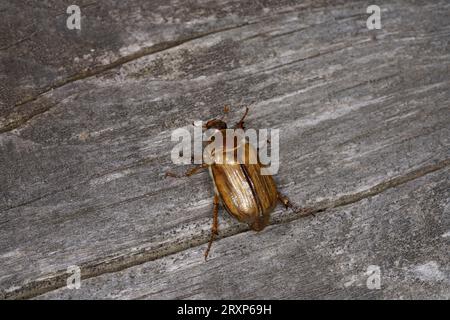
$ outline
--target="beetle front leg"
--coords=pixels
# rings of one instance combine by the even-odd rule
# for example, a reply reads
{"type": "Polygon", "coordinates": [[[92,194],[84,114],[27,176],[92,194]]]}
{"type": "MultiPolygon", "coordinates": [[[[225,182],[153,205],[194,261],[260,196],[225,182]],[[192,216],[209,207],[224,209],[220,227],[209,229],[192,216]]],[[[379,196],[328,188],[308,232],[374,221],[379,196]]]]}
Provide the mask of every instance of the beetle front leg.
{"type": "Polygon", "coordinates": [[[207,164],[201,164],[187,171],[182,175],[178,175],[172,172],[168,171],[166,172],[166,176],[168,176],[176,178],[189,177],[197,173],[201,170],[207,167],[207,164]]]}
{"type": "Polygon", "coordinates": [[[214,202],[213,213],[213,222],[211,230],[211,234],[207,249],[206,250],[204,254],[205,260],[206,261],[213,242],[214,240],[216,235],[218,235],[218,215],[219,201],[219,197],[216,193],[214,196],[213,204],[214,202]]]}

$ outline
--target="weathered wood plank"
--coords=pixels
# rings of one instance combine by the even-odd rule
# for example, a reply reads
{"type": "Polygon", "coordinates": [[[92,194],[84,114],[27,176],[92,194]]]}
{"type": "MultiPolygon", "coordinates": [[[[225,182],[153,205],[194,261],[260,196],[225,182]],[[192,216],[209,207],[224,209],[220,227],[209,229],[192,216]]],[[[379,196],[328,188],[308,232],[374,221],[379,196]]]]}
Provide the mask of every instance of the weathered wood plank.
{"type": "MultiPolygon", "coordinates": [[[[206,173],[188,180],[165,179],[164,171],[173,167],[170,161],[170,131],[198,119],[209,119],[219,114],[225,104],[251,104],[249,126],[281,128],[281,169],[277,178],[280,188],[298,204],[323,209],[358,200],[397,184],[447,166],[450,158],[450,72],[448,36],[450,32],[450,5],[445,1],[418,5],[396,0],[379,4],[385,9],[383,29],[374,33],[365,28],[365,6],[351,2],[323,8],[270,13],[261,21],[195,39],[166,50],[145,56],[97,76],[66,84],[22,106],[14,130],[2,121],[4,132],[0,134],[0,295],[7,297],[31,296],[64,284],[66,267],[75,264],[81,266],[86,277],[121,269],[207,242],[210,225],[212,190],[206,173]]],[[[245,229],[223,214],[222,236],[232,235],[245,229]]],[[[274,222],[285,216],[296,218],[279,210],[274,215],[274,222]]],[[[239,118],[241,109],[233,108],[232,118],[239,118]]]]}
{"type": "Polygon", "coordinates": [[[62,288],[37,298],[44,299],[266,299],[274,298],[325,299],[450,299],[450,289],[449,241],[450,233],[450,169],[447,168],[354,204],[330,210],[313,218],[297,220],[286,224],[274,225],[263,233],[245,232],[216,242],[214,253],[207,263],[202,260],[202,248],[197,247],[112,274],[107,274],[82,281],[80,290],[62,288]],[[367,286],[367,270],[370,265],[380,267],[380,289],[367,286]]]}
{"type": "MultiPolygon", "coordinates": [[[[111,0],[102,1],[80,0],[75,2],[66,0],[34,1],[13,0],[0,3],[2,18],[0,25],[0,66],[2,67],[0,75],[0,117],[16,111],[14,106],[36,98],[39,94],[73,81],[84,78],[144,55],[171,47],[193,38],[256,21],[269,14],[311,7],[313,1],[268,0],[260,1],[215,0],[189,1],[165,0],[137,0],[122,2],[111,0]],[[68,6],[74,4],[80,6],[82,19],[81,30],[69,30],[66,26],[66,21],[69,16],[66,12],[68,6]]],[[[321,7],[328,5],[326,1],[315,1],[314,6],[321,7]]]]}

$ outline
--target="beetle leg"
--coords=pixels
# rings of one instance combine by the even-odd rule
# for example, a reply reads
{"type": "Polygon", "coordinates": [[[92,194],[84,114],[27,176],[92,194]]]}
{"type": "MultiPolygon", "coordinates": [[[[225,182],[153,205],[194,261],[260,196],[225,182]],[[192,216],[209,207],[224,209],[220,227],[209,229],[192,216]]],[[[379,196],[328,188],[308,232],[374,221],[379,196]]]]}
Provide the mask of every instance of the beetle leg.
{"type": "Polygon", "coordinates": [[[168,176],[176,178],[189,177],[197,173],[201,170],[207,167],[207,164],[201,164],[187,171],[182,175],[178,175],[172,172],[168,171],[166,172],[166,176],[168,176]]]}
{"type": "Polygon", "coordinates": [[[185,173],[186,174],[184,175],[188,177],[193,175],[197,173],[201,170],[207,167],[207,165],[206,164],[202,164],[200,165],[199,165],[189,170],[185,173]]]}
{"type": "Polygon", "coordinates": [[[277,196],[280,202],[284,205],[286,209],[291,208],[291,210],[294,206],[287,196],[285,196],[280,193],[278,193],[277,196]]]}
{"type": "Polygon", "coordinates": [[[215,194],[214,197],[213,219],[213,222],[211,230],[211,234],[207,249],[206,250],[204,254],[205,260],[206,261],[213,242],[215,238],[216,235],[218,235],[218,214],[219,202],[219,198],[217,194],[215,194]]]}
{"type": "Polygon", "coordinates": [[[296,208],[294,204],[290,201],[288,197],[283,195],[280,193],[277,194],[277,195],[280,202],[285,206],[286,210],[289,208],[291,208],[295,212],[300,213],[303,215],[312,215],[314,218],[315,216],[313,208],[296,208]]]}

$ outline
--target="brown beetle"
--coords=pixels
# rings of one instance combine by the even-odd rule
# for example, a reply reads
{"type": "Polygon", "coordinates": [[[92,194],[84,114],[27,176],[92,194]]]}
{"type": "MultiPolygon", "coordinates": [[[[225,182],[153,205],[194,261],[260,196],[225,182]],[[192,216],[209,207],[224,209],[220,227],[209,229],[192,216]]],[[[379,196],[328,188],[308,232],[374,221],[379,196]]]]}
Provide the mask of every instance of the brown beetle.
{"type": "MultiPolygon", "coordinates": [[[[234,149],[243,148],[244,159],[237,159],[237,152],[226,149],[225,131],[228,125],[222,120],[218,119],[212,119],[207,122],[204,128],[219,130],[223,133],[223,159],[221,163],[213,163],[209,165],[201,164],[186,172],[184,176],[190,176],[196,173],[201,169],[209,167],[209,171],[214,184],[215,194],[214,196],[213,221],[209,243],[204,255],[206,260],[215,237],[218,233],[218,215],[219,201],[229,214],[241,222],[247,223],[252,230],[259,231],[263,230],[269,223],[270,214],[274,209],[279,200],[286,208],[293,208],[292,204],[288,198],[277,191],[276,185],[271,175],[261,175],[260,171],[263,166],[257,157],[257,152],[253,146],[247,142],[240,143],[235,141],[234,149]],[[255,164],[251,164],[248,160],[252,153],[259,161],[255,164]]],[[[247,107],[245,113],[241,119],[234,127],[234,129],[244,129],[244,120],[248,113],[249,109],[247,107]]],[[[167,176],[177,177],[177,176],[167,171],[167,176]]],[[[225,112],[229,111],[225,106],[225,112]]]]}

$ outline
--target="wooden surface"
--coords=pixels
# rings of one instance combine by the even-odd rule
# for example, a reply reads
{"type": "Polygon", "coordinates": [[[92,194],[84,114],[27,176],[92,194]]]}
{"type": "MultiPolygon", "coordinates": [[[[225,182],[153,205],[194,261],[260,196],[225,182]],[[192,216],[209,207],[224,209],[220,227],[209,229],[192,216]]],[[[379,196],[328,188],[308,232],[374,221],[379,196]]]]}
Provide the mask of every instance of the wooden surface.
{"type": "Polygon", "coordinates": [[[14,1],[0,3],[2,17],[0,47],[0,298],[369,298],[450,298],[449,240],[450,224],[450,3],[446,1],[378,1],[382,11],[382,30],[368,31],[366,25],[368,1],[141,1],[123,3],[79,1],[83,18],[81,31],[68,30],[65,25],[67,1],[14,1]],[[164,177],[168,168],[181,172],[188,168],[170,163],[171,131],[197,120],[217,117],[225,104],[231,105],[230,122],[238,119],[247,104],[250,108],[248,127],[281,129],[281,169],[275,178],[280,190],[301,206],[314,207],[315,219],[277,207],[269,228],[257,234],[220,211],[220,239],[213,246],[209,262],[203,260],[211,223],[213,188],[206,172],[184,180],[164,177]],[[68,266],[79,265],[83,273],[80,290],[65,289],[68,266]],[[368,290],[365,272],[370,264],[381,268],[381,290],[368,290]]]}
{"type": "Polygon", "coordinates": [[[303,219],[271,226],[262,234],[242,233],[222,240],[215,247],[213,258],[206,263],[201,258],[203,247],[196,247],[115,273],[113,277],[109,274],[87,279],[79,290],[60,289],[38,297],[42,299],[64,298],[77,299],[88,297],[98,299],[106,298],[145,299],[165,298],[212,299],[232,299],[236,297],[261,298],[268,297],[286,299],[346,298],[351,299],[394,298],[450,298],[447,275],[450,270],[448,264],[447,248],[440,234],[444,231],[442,226],[450,213],[450,208],[447,203],[450,193],[449,176],[450,170],[446,169],[409,182],[368,199],[330,210],[313,218],[303,219]],[[369,265],[380,266],[381,290],[368,290],[366,272],[369,265]]]}

